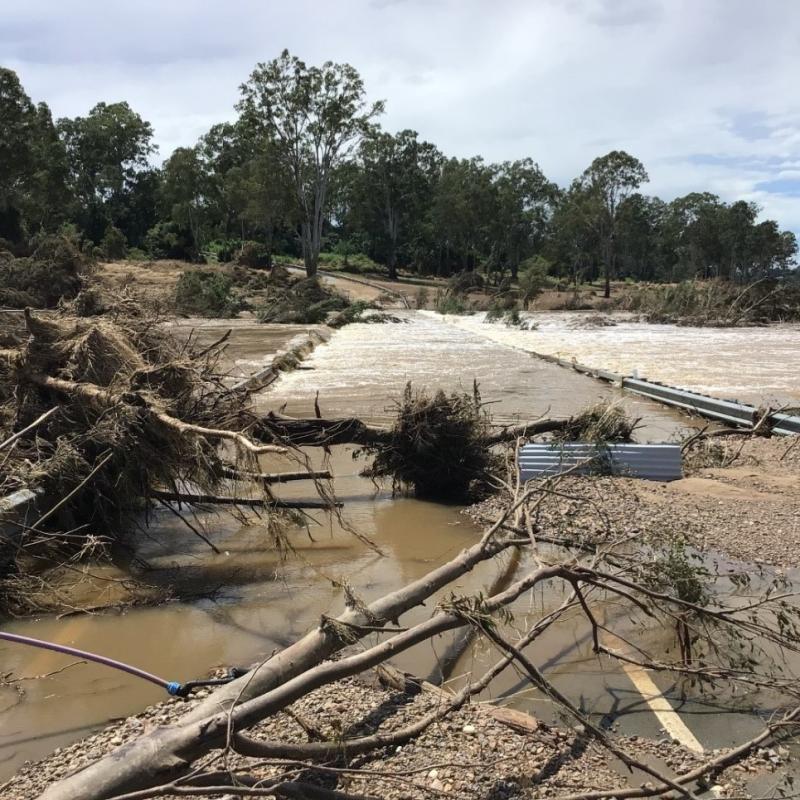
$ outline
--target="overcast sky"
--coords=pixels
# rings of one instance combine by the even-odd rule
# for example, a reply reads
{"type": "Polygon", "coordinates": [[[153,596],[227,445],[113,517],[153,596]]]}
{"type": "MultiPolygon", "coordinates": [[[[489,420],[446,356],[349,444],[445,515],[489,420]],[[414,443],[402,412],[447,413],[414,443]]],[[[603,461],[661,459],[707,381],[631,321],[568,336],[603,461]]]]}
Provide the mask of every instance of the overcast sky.
{"type": "Polygon", "coordinates": [[[363,74],[370,97],[388,101],[383,126],[391,131],[411,127],[451,156],[481,155],[490,161],[532,156],[549,177],[565,185],[600,153],[623,148],[644,161],[652,181],[643,189],[668,199],[692,191],[712,191],[727,199],[754,199],[784,226],[800,232],[800,0],[375,0],[68,0],[0,0],[0,63],[16,70],[33,101],[46,100],[56,116],[85,114],[95,102],[126,100],[153,125],[162,158],[178,145],[191,145],[212,123],[232,118],[239,87],[258,61],[270,60],[286,47],[307,62],[348,61],[363,74]]]}

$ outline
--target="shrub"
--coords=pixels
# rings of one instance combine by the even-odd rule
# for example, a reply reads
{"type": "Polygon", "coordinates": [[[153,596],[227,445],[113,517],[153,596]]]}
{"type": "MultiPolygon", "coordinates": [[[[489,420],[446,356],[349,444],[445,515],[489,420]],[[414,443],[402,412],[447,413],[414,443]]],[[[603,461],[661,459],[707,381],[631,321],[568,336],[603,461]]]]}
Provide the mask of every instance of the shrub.
{"type": "Polygon", "coordinates": [[[474,313],[474,309],[464,295],[459,294],[455,294],[449,290],[442,291],[438,290],[434,299],[434,308],[439,314],[462,315],[466,315],[474,313]]]}
{"type": "Polygon", "coordinates": [[[267,268],[271,266],[271,255],[268,249],[264,245],[254,241],[246,241],[244,244],[238,257],[238,263],[242,266],[254,268],[267,268]]]}
{"type": "Polygon", "coordinates": [[[146,261],[148,257],[147,253],[143,250],[139,248],[129,248],[126,255],[127,260],[132,261],[146,261]]]}
{"type": "Polygon", "coordinates": [[[520,266],[518,281],[520,290],[521,299],[526,309],[542,292],[549,283],[548,274],[551,264],[547,259],[538,255],[523,262],[520,266]]]}
{"type": "Polygon", "coordinates": [[[60,235],[48,235],[35,239],[35,248],[31,256],[23,258],[15,258],[5,251],[0,259],[0,305],[19,308],[27,306],[42,308],[53,308],[63,299],[72,299],[77,295],[83,283],[82,276],[89,271],[89,262],[70,238],[60,235]]]}
{"type": "Polygon", "coordinates": [[[472,291],[484,289],[485,282],[483,276],[476,272],[471,271],[454,274],[448,281],[448,287],[454,294],[466,294],[472,291]]]}
{"type": "Polygon", "coordinates": [[[145,249],[153,259],[174,259],[190,261],[194,260],[197,254],[190,231],[171,221],[161,221],[149,230],[145,238],[145,249]]]}
{"type": "Polygon", "coordinates": [[[113,260],[125,259],[127,248],[127,240],[123,232],[118,228],[111,224],[109,224],[101,241],[99,247],[102,254],[106,259],[113,260]]]}
{"type": "Polygon", "coordinates": [[[376,273],[386,271],[385,267],[375,262],[363,253],[353,250],[345,243],[339,242],[333,252],[321,252],[319,258],[320,266],[333,271],[341,271],[356,274],[376,273]]]}
{"type": "Polygon", "coordinates": [[[261,322],[296,324],[316,324],[325,322],[329,314],[346,309],[351,304],[348,299],[334,291],[323,286],[317,277],[299,280],[294,283],[284,280],[271,281],[272,286],[263,305],[256,310],[257,319],[261,322]]]}
{"type": "Polygon", "coordinates": [[[217,272],[201,270],[191,270],[181,274],[175,289],[175,304],[177,309],[183,313],[217,317],[234,316],[241,308],[241,302],[233,291],[233,282],[230,277],[217,272]]]}
{"type": "Polygon", "coordinates": [[[429,293],[427,288],[422,287],[417,291],[415,301],[417,309],[423,309],[427,307],[429,300],[429,293]]]}

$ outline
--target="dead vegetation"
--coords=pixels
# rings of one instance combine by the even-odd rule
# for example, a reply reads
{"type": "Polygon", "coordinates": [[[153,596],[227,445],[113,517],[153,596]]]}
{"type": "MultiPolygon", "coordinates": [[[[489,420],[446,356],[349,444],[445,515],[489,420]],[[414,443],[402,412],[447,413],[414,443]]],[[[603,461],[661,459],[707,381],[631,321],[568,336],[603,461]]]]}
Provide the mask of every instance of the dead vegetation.
{"type": "Polygon", "coordinates": [[[765,278],[745,286],[723,281],[686,281],[673,285],[661,285],[639,286],[620,295],[613,305],[618,310],[630,311],[642,313],[648,322],[719,327],[764,325],[777,322],[792,322],[800,319],[800,284],[765,278]]]}
{"type": "MultiPolygon", "coordinates": [[[[510,478],[495,501],[492,521],[478,541],[421,577],[369,604],[349,585],[341,615],[326,616],[302,638],[258,664],[246,675],[211,694],[164,727],[136,729],[121,748],[94,755],[45,790],[42,800],[167,797],[191,794],[208,797],[250,795],[348,800],[386,795],[386,772],[400,751],[410,752],[429,735],[435,749],[451,721],[504,671],[512,669],[580,735],[582,750],[590,745],[646,778],[599,785],[593,776],[568,785],[569,800],[681,796],[691,799],[710,786],[725,784],[730,794],[747,796],[742,786],[724,777],[726,770],[765,746],[794,737],[800,718],[800,695],[793,677],[781,671],[781,655],[800,650],[800,612],[782,580],[753,588],[745,601],[730,594],[733,573],[716,576],[689,554],[679,537],[660,538],[658,529],[617,529],[613,495],[599,486],[581,496],[568,476],[522,485],[510,478]],[[618,664],[664,673],[692,692],[745,691],[751,703],[771,713],[761,732],[734,747],[678,758],[615,736],[555,685],[542,662],[548,656],[531,645],[564,619],[579,640],[585,636],[600,668],[611,670],[618,664]],[[374,669],[403,688],[423,683],[384,666],[387,659],[448,633],[473,630],[488,654],[455,689],[437,691],[435,702],[415,705],[405,700],[395,707],[410,709],[403,715],[365,703],[362,719],[336,722],[323,698],[336,697],[335,709],[352,710],[360,691],[346,681],[374,669]],[[476,567],[516,551],[522,555],[505,583],[486,592],[463,594],[462,579],[476,567]],[[576,539],[569,528],[549,524],[561,515],[539,513],[567,500],[604,522],[604,537],[576,539]],[[406,613],[423,605],[431,611],[406,623],[406,613]],[[546,591],[551,601],[540,606],[535,599],[546,591]],[[279,724],[284,714],[300,728],[279,724]]],[[[547,780],[561,765],[542,770],[531,754],[548,745],[549,731],[533,722],[526,728],[526,751],[513,754],[520,768],[518,780],[504,788],[503,797],[563,796],[564,786],[547,780]]],[[[398,792],[413,798],[446,792],[444,783],[414,783],[417,776],[437,777],[437,764],[423,757],[410,763],[398,792]]],[[[476,753],[472,771],[486,769],[498,754],[476,753]]],[[[454,763],[462,797],[470,797],[471,786],[454,763]]],[[[466,737],[477,733],[472,720],[462,727],[466,737]]],[[[745,572],[736,581],[750,582],[745,572]]]]}
{"type": "Polygon", "coordinates": [[[44,237],[35,243],[30,255],[25,257],[16,257],[8,251],[0,249],[0,306],[21,309],[26,307],[43,308],[54,308],[61,300],[74,298],[80,291],[91,268],[90,262],[81,252],[76,242],[66,236],[53,235],[44,237]]]}
{"type": "MultiPolygon", "coordinates": [[[[60,554],[111,548],[123,543],[132,526],[154,504],[226,504],[232,497],[262,508],[277,522],[285,506],[274,498],[257,459],[264,453],[285,452],[287,447],[256,441],[249,433],[257,421],[249,407],[251,388],[230,389],[217,365],[225,339],[198,352],[190,343],[180,345],[135,303],[124,300],[106,316],[83,318],[66,313],[39,315],[27,310],[13,321],[7,314],[0,363],[0,458],[3,464],[0,493],[4,497],[24,488],[39,496],[33,515],[4,521],[6,606],[14,608],[19,594],[19,577],[30,569],[29,559],[59,563],[60,554]]],[[[320,484],[321,506],[334,509],[335,503],[320,484]]]]}
{"type": "Polygon", "coordinates": [[[372,463],[363,473],[374,479],[391,478],[394,490],[412,486],[417,496],[444,499],[462,499],[475,491],[475,483],[485,480],[496,459],[485,442],[491,427],[490,418],[481,400],[477,384],[473,388],[472,394],[462,393],[447,394],[440,390],[432,395],[423,390],[415,390],[409,382],[397,404],[395,423],[385,441],[367,446],[366,452],[374,456],[372,463]]]}

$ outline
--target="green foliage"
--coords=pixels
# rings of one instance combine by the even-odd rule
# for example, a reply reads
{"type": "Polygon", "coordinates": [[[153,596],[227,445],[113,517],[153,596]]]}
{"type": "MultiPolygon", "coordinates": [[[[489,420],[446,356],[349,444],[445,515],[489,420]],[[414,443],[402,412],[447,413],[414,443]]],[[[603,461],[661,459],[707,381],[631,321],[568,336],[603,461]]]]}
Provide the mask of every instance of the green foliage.
{"type": "Polygon", "coordinates": [[[191,270],[181,274],[175,289],[175,307],[183,313],[200,316],[219,317],[235,316],[242,307],[241,302],[234,291],[232,278],[221,273],[202,270],[191,270]]]}
{"type": "Polygon", "coordinates": [[[254,268],[268,268],[271,264],[271,255],[268,249],[263,245],[257,242],[252,241],[248,241],[244,243],[238,256],[238,263],[242,266],[254,268]]]}
{"type": "MultiPolygon", "coordinates": [[[[798,248],[794,232],[781,230],[775,220],[759,220],[760,209],[750,201],[725,202],[708,192],[694,192],[669,202],[639,193],[648,176],[644,166],[630,154],[615,150],[596,159],[566,190],[558,189],[531,159],[497,163],[447,157],[409,129],[392,134],[376,130],[373,124],[382,104],[369,105],[360,75],[346,63],[309,66],[285,52],[275,60],[257,65],[243,89],[237,121],[213,125],[194,146],[177,148],[158,170],[150,162],[155,151],[152,127],[126,103],[96,104],[86,116],[53,121],[46,104],[33,104],[13,71],[0,68],[0,235],[17,255],[28,255],[27,241],[34,232],[56,232],[64,221],[76,225],[86,239],[85,252],[102,241],[110,225],[120,230],[130,246],[146,250],[151,257],[196,260],[206,251],[223,263],[235,257],[242,241],[259,242],[260,250],[248,263],[268,264],[274,250],[305,261],[309,275],[322,263],[330,269],[395,274],[402,267],[443,277],[482,274],[489,286],[508,275],[519,282],[522,303],[530,303],[541,288],[541,268],[528,275],[531,259],[548,259],[548,274],[575,288],[600,278],[663,282],[716,278],[744,285],[766,278],[791,282],[798,248]]],[[[466,304],[445,296],[442,307],[452,312],[466,304]]],[[[578,297],[568,307],[582,306],[578,297]]]]}
{"type": "Polygon", "coordinates": [[[94,106],[86,117],[64,118],[57,121],[57,130],[66,150],[70,187],[78,202],[76,218],[80,226],[94,242],[100,241],[109,223],[114,224],[127,234],[126,228],[137,225],[132,217],[137,208],[137,201],[151,177],[149,158],[158,149],[152,143],[153,131],[151,126],[125,102],[108,104],[101,102],[94,106]]]}
{"type": "Polygon", "coordinates": [[[58,137],[49,109],[44,102],[35,107],[23,89],[15,72],[0,66],[0,236],[16,243],[23,243],[31,232],[43,230],[52,232],[64,218],[69,207],[70,197],[66,182],[67,176],[66,152],[58,137]]]}
{"type": "Polygon", "coordinates": [[[368,131],[372,120],[383,111],[383,103],[367,104],[363,80],[351,65],[326,62],[320,67],[310,67],[284,49],[280,57],[268,63],[259,63],[242,88],[242,99],[237,107],[249,127],[273,143],[278,161],[296,189],[296,213],[301,220],[303,254],[308,277],[316,275],[321,240],[326,196],[332,175],[350,146],[368,131]]]}
{"type": "Polygon", "coordinates": [[[193,243],[191,233],[173,221],[161,221],[148,231],[145,240],[145,249],[153,259],[175,259],[189,261],[196,259],[196,253],[193,243]]]}
{"type": "Polygon", "coordinates": [[[485,284],[483,276],[476,272],[472,271],[468,271],[455,274],[448,281],[448,287],[451,292],[457,294],[467,294],[472,291],[479,291],[483,289],[485,284]]]}
{"type": "Polygon", "coordinates": [[[15,258],[8,251],[0,252],[0,305],[18,308],[29,306],[39,308],[53,308],[62,300],[74,298],[83,284],[82,277],[89,272],[89,263],[74,241],[64,235],[49,235],[38,238],[34,251],[29,257],[15,258]]]}
{"type": "Polygon", "coordinates": [[[524,261],[520,266],[519,279],[520,299],[526,308],[542,293],[549,283],[549,272],[552,266],[551,262],[539,254],[524,261]]]}
{"type": "Polygon", "coordinates": [[[105,258],[111,260],[125,259],[127,250],[127,241],[123,232],[113,225],[109,225],[106,229],[104,236],[100,243],[100,251],[105,258]]]}
{"type": "Polygon", "coordinates": [[[126,255],[126,259],[130,261],[135,261],[139,262],[148,260],[148,254],[143,250],[139,248],[128,248],[126,255]]]}
{"type": "Polygon", "coordinates": [[[345,311],[351,304],[344,296],[325,286],[315,277],[292,282],[288,276],[282,277],[275,276],[276,280],[272,281],[263,304],[255,310],[257,318],[260,322],[303,324],[315,324],[324,323],[333,312],[345,311]]]}
{"type": "Polygon", "coordinates": [[[362,253],[349,251],[346,255],[335,250],[334,252],[319,252],[319,262],[321,266],[330,271],[339,271],[357,274],[372,274],[384,272],[384,268],[362,253]]]}
{"type": "Polygon", "coordinates": [[[474,307],[464,295],[455,293],[448,291],[437,290],[433,304],[434,310],[441,314],[460,315],[469,315],[474,313],[474,307]]]}
{"type": "Polygon", "coordinates": [[[672,539],[659,547],[653,559],[643,565],[643,582],[651,588],[671,595],[683,601],[701,606],[707,605],[711,598],[709,587],[710,574],[699,555],[690,552],[686,543],[679,539],[672,539]]]}

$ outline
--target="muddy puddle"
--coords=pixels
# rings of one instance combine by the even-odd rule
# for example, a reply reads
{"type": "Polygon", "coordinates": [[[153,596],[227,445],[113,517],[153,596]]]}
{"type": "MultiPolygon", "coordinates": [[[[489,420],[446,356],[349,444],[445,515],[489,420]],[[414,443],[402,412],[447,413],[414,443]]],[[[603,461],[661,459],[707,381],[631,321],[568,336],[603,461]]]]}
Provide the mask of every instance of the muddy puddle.
{"type": "MultiPolygon", "coordinates": [[[[347,522],[372,540],[380,554],[336,522],[317,515],[307,529],[298,526],[288,534],[294,553],[284,558],[277,552],[266,524],[253,515],[244,523],[225,515],[199,515],[204,531],[222,552],[216,555],[165,512],[157,512],[147,533],[133,536],[137,554],[151,566],[146,578],[156,587],[182,583],[204,596],[192,602],[170,602],[154,608],[131,608],[121,612],[8,622],[5,629],[102,653],[139,666],[169,680],[183,681],[204,675],[214,666],[246,665],[291,642],[326,614],[337,614],[343,606],[342,589],[334,584],[346,579],[367,602],[420,576],[473,542],[478,532],[460,508],[392,496],[358,475],[364,463],[353,458],[353,448],[338,447],[329,459],[347,522]]],[[[356,414],[383,423],[406,382],[448,389],[467,388],[477,379],[498,420],[504,422],[577,412],[587,404],[615,394],[615,389],[533,358],[488,336],[424,315],[409,314],[406,325],[351,325],[337,332],[328,344],[320,345],[297,372],[289,373],[258,399],[263,409],[285,406],[288,413],[311,414],[316,391],[327,416],[356,414]]],[[[162,690],[129,676],[52,653],[0,644],[0,672],[27,677],[62,670],[50,677],[0,688],[0,777],[10,775],[23,761],[42,757],[55,748],[164,697],[162,690]]],[[[558,686],[585,708],[608,720],[619,719],[622,731],[658,736],[660,726],[623,672],[610,672],[593,656],[586,623],[577,616],[547,633],[536,643],[536,654],[558,686]]],[[[683,703],[705,745],[717,747],[743,737],[757,723],[728,698],[683,703]],[[729,706],[735,723],[719,716],[729,706]]],[[[225,357],[248,371],[299,332],[240,325],[225,357]]],[[[687,426],[686,418],[645,401],[623,398],[633,413],[643,418],[640,440],[666,440],[687,426]]],[[[524,681],[510,672],[491,688],[506,703],[549,718],[552,710],[532,694],[524,681]]],[[[444,637],[401,656],[395,663],[419,676],[432,673],[451,640],[444,637]]],[[[562,587],[548,587],[526,596],[514,609],[520,623],[562,602],[562,587]]],[[[113,597],[115,582],[125,577],[111,567],[96,567],[82,585],[84,596],[113,597]]],[[[456,589],[464,593],[488,587],[496,577],[494,564],[466,577],[456,589]]],[[[453,670],[456,677],[494,657],[482,644],[460,659],[453,670]]],[[[231,324],[214,322],[202,332],[210,343],[231,324]]],[[[281,497],[312,497],[297,483],[280,489],[281,497]]],[[[409,615],[409,622],[430,614],[435,601],[409,615]]],[[[660,689],[676,693],[678,689],[659,679],[660,689]]],[[[265,468],[288,467],[273,460],[265,468]]],[[[672,634],[655,631],[654,639],[672,634]]]]}

